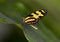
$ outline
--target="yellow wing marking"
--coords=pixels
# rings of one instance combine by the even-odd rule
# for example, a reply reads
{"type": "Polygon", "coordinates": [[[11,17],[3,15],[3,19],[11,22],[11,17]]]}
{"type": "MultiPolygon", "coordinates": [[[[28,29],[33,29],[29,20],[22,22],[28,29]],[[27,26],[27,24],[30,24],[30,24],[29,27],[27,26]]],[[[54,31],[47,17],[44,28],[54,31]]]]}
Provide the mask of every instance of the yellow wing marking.
{"type": "Polygon", "coordinates": [[[30,18],[32,17],[26,17],[25,20],[30,18]]]}
{"type": "Polygon", "coordinates": [[[44,13],[46,12],[44,10],[40,10],[44,13]]]}
{"type": "Polygon", "coordinates": [[[39,16],[33,13],[30,15],[34,15],[32,16],[37,19],[38,17],[39,19],[39,16]]]}
{"type": "Polygon", "coordinates": [[[25,22],[34,21],[36,19],[28,19],[30,20],[26,20],[25,22]]]}
{"type": "Polygon", "coordinates": [[[44,16],[44,15],[40,13],[42,12],[37,11],[35,12],[39,15],[37,16],[44,16]]]}

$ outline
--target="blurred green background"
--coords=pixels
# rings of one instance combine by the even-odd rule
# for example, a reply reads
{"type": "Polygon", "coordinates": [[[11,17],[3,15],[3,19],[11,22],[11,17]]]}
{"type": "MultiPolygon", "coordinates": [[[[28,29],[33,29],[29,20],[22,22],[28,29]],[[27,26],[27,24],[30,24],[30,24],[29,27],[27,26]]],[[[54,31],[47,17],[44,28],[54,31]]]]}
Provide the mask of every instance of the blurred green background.
{"type": "Polygon", "coordinates": [[[4,30],[3,34],[2,32],[1,31],[0,35],[2,33],[2,35],[4,34],[4,32],[11,30],[10,31],[10,32],[6,33],[8,34],[5,34],[9,36],[8,39],[6,35],[6,37],[4,35],[3,38],[4,39],[0,38],[1,39],[2,39],[1,42],[7,42],[11,41],[9,42],[60,42],[60,0],[0,0],[0,24],[1,22],[0,26],[1,24],[0,28],[4,28],[2,29],[3,32],[4,30]],[[35,25],[38,29],[38,30],[33,29],[32,27],[22,22],[22,20],[24,17],[32,12],[37,11],[35,10],[40,10],[41,9],[46,9],[48,11],[45,17],[39,21],[39,23],[35,25]],[[4,31],[5,29],[6,28],[9,28],[7,29],[5,30],[7,31],[4,31]],[[4,37],[7,39],[5,40],[7,41],[5,41],[4,37]],[[6,26],[7,27],[2,27],[5,26],[6,24],[6,26]],[[12,30],[14,32],[11,32],[12,30]],[[11,27],[12,26],[14,27],[11,27]],[[11,28],[13,29],[10,29],[11,28]]]}

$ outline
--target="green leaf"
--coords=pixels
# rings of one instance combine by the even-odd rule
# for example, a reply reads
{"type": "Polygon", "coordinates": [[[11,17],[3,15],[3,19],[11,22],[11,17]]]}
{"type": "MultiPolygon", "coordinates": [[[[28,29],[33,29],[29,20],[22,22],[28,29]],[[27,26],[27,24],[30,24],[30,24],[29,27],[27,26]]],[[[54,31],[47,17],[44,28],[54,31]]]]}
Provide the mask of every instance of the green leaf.
{"type": "Polygon", "coordinates": [[[60,7],[59,3],[60,5],[59,0],[48,0],[50,1],[46,0],[24,0],[26,1],[22,0],[17,0],[13,1],[15,0],[11,1],[10,0],[6,2],[7,3],[2,5],[1,3],[0,8],[0,12],[3,14],[0,15],[1,19],[0,20],[2,20],[3,17],[4,21],[2,21],[4,23],[6,21],[11,24],[16,24],[14,25],[18,27],[16,28],[19,28],[23,30],[25,36],[29,42],[60,42],[60,18],[59,20],[60,16],[60,11],[59,13],[60,9],[60,7]],[[45,17],[39,21],[36,25],[33,25],[37,28],[39,29],[37,30],[33,29],[33,27],[31,27],[31,26],[24,23],[23,21],[24,17],[31,13],[32,12],[34,12],[36,10],[40,10],[41,9],[46,9],[48,11],[45,17]]]}
{"type": "Polygon", "coordinates": [[[19,27],[18,27],[13,24],[8,24],[0,23],[0,41],[3,42],[28,42],[25,37],[21,28],[20,30],[19,27]]]}

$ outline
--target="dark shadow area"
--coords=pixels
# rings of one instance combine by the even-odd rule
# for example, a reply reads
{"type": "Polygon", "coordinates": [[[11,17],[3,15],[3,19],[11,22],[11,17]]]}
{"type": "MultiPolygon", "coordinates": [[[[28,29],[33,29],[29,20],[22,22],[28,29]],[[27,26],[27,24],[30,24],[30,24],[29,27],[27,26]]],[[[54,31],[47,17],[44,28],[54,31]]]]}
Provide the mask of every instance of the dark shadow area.
{"type": "MultiPolygon", "coordinates": [[[[0,40],[0,42],[28,42],[27,39],[25,37],[22,30],[18,27],[16,25],[13,24],[3,24],[3,23],[0,23],[0,28],[3,28],[2,31],[3,31],[4,28],[6,28],[7,30],[6,31],[2,32],[2,34],[5,32],[6,34],[3,35],[3,39],[2,40],[0,40]],[[8,29],[10,29],[8,30],[8,29]],[[7,33],[6,32],[7,32],[7,33]]],[[[1,36],[2,36],[2,35],[1,36]]]]}

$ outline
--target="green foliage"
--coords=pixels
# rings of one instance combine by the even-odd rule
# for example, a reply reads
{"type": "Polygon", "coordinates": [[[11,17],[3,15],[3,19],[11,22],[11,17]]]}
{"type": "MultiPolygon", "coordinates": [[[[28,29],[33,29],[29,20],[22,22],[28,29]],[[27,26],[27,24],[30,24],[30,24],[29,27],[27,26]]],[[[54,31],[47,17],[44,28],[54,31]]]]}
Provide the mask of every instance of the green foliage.
{"type": "MultiPolygon", "coordinates": [[[[60,12],[59,11],[60,11],[60,5],[59,5],[60,3],[59,0],[2,0],[0,1],[0,22],[5,24],[11,24],[13,26],[14,25],[14,29],[16,27],[16,28],[19,28],[17,33],[19,32],[19,29],[21,29],[20,31],[22,30],[22,31],[20,34],[24,35],[25,37],[22,36],[21,37],[23,37],[23,39],[26,37],[26,39],[25,39],[24,42],[25,40],[28,40],[29,42],[60,42],[60,12]],[[35,10],[46,9],[48,12],[47,15],[43,19],[41,19],[38,24],[35,25],[38,28],[38,30],[33,29],[32,27],[24,23],[24,24],[22,20],[24,17],[25,16],[31,13],[31,12],[34,12],[35,10]],[[23,33],[23,34],[22,34],[23,33]]],[[[19,37],[19,34],[17,34],[17,36],[19,37]]],[[[20,39],[16,41],[19,42],[20,39]]],[[[15,34],[16,35],[16,34],[15,34]]],[[[13,40],[12,40],[13,41],[13,40]]],[[[14,42],[15,42],[15,41],[14,42]]]]}

